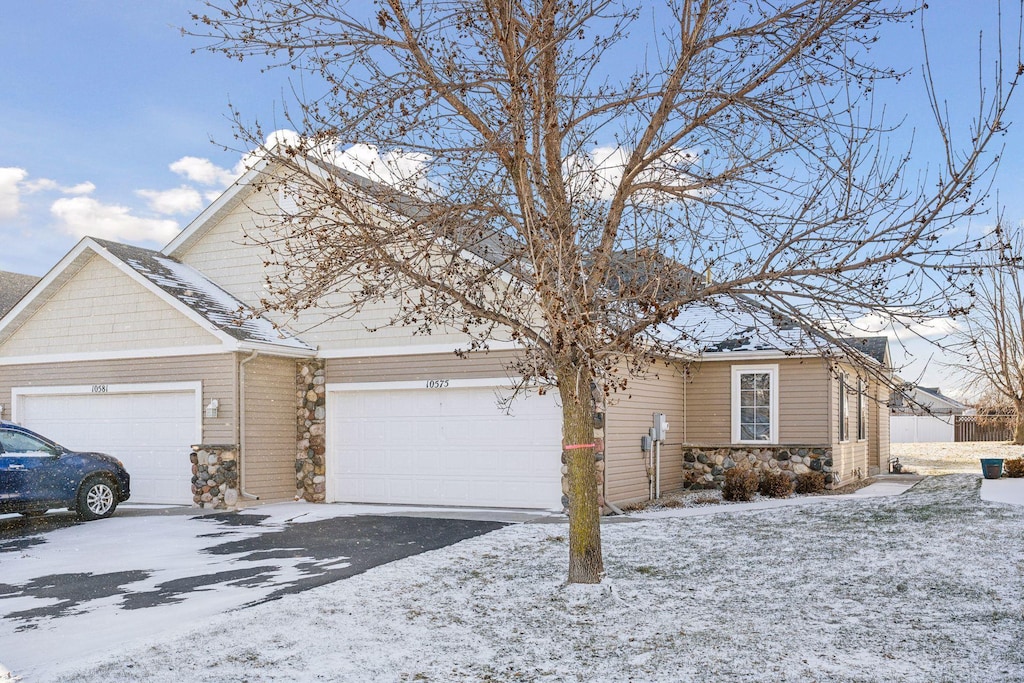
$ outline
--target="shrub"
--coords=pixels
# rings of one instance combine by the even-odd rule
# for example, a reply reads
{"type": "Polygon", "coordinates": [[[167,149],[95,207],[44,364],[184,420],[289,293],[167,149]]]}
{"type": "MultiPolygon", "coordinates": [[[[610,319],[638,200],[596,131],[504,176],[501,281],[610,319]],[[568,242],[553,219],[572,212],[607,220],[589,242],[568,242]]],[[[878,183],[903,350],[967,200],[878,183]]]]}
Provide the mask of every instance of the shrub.
{"type": "Polygon", "coordinates": [[[725,472],[722,490],[722,498],[728,501],[751,501],[758,488],[758,477],[756,473],[747,468],[734,467],[725,472]]]}
{"type": "Polygon", "coordinates": [[[1017,478],[1024,477],[1024,456],[1012,459],[1008,459],[1004,461],[1004,470],[1007,477],[1017,478]]]}
{"type": "Polygon", "coordinates": [[[784,498],[790,496],[793,492],[793,484],[787,473],[783,472],[765,472],[761,477],[758,489],[762,495],[775,498],[784,498]]]}
{"type": "Polygon", "coordinates": [[[820,493],[825,490],[825,477],[824,473],[816,471],[809,471],[801,474],[797,476],[795,484],[795,492],[802,494],[809,494],[820,493]]]}

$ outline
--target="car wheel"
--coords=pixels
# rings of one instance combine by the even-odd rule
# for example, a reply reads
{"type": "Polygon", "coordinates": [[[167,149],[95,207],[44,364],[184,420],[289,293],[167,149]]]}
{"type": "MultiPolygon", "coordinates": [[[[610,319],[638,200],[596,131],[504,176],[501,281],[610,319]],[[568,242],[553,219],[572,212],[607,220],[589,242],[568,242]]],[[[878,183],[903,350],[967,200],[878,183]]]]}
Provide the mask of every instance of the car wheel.
{"type": "Polygon", "coordinates": [[[117,506],[117,497],[114,488],[104,477],[94,477],[87,480],[82,486],[79,492],[77,502],[77,513],[80,518],[86,521],[109,517],[117,506]]]}
{"type": "Polygon", "coordinates": [[[34,510],[24,511],[20,513],[23,516],[29,518],[34,518],[41,517],[46,514],[47,509],[40,509],[34,510]]]}

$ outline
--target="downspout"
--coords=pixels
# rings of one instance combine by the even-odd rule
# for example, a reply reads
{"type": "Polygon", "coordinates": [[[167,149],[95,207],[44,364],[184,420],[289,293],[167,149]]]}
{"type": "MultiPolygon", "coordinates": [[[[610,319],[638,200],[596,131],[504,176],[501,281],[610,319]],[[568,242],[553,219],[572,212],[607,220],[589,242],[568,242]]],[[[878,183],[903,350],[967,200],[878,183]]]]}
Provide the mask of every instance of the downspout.
{"type": "Polygon", "coordinates": [[[238,399],[236,427],[236,441],[239,446],[239,456],[238,460],[239,472],[239,492],[242,498],[249,500],[259,500],[258,496],[250,493],[246,490],[245,477],[245,458],[246,449],[245,445],[246,435],[245,426],[246,422],[245,399],[245,365],[259,356],[259,351],[254,350],[250,355],[239,363],[238,389],[237,393],[238,399]]]}

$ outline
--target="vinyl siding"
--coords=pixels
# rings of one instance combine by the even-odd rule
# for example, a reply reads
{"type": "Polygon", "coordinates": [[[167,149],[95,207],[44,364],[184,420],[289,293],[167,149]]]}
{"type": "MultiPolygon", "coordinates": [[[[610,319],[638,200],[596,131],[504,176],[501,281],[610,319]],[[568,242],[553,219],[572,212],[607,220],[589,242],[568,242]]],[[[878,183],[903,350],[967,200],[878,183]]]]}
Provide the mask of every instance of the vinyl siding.
{"type": "MultiPolygon", "coordinates": [[[[218,399],[220,407],[217,419],[203,419],[203,441],[207,443],[235,443],[235,362],[232,353],[218,355],[64,363],[52,363],[12,366],[0,366],[0,396],[5,397],[4,418],[9,417],[13,387],[66,386],[130,383],[148,383],[201,381],[203,385],[203,404],[214,398],[218,399]]],[[[186,452],[183,456],[183,467],[189,467],[186,452]]]]}
{"type": "Polygon", "coordinates": [[[669,428],[666,443],[661,450],[661,494],[680,489],[682,479],[682,453],[681,449],[683,418],[682,406],[683,384],[682,368],[674,364],[657,363],[646,377],[632,380],[624,392],[608,397],[605,428],[606,449],[605,494],[607,500],[617,505],[643,500],[649,498],[649,484],[645,455],[640,448],[640,440],[652,426],[652,413],[659,412],[665,413],[669,428]]]}
{"type": "Polygon", "coordinates": [[[779,444],[823,445],[829,443],[829,375],[826,363],[818,358],[783,358],[776,360],[705,360],[691,365],[691,379],[686,385],[683,398],[685,414],[678,437],[687,444],[728,445],[732,441],[731,419],[732,366],[777,365],[779,370],[779,444]]]}
{"type": "MultiPolygon", "coordinates": [[[[262,226],[279,213],[272,186],[251,193],[177,257],[183,262],[195,268],[240,300],[254,306],[265,296],[264,281],[268,271],[264,265],[270,255],[265,248],[254,243],[248,235],[258,236],[262,226]]],[[[265,316],[279,323],[285,323],[306,342],[324,351],[355,348],[450,344],[467,344],[467,337],[461,333],[439,329],[428,335],[414,335],[411,328],[389,326],[389,322],[400,309],[396,302],[374,302],[363,306],[358,315],[335,318],[316,310],[304,310],[293,322],[271,312],[265,316]]],[[[326,296],[323,301],[326,309],[345,304],[351,300],[351,295],[343,291],[326,296]]]]}
{"type": "Polygon", "coordinates": [[[840,475],[840,485],[849,484],[861,477],[866,477],[869,473],[869,445],[872,425],[868,426],[869,431],[868,440],[858,441],[856,437],[856,417],[857,413],[856,398],[856,370],[847,364],[838,364],[836,372],[847,372],[847,381],[850,386],[848,403],[850,412],[848,440],[840,442],[840,388],[840,378],[834,373],[830,376],[832,412],[831,442],[833,446],[834,471],[840,475]]]}
{"type": "Polygon", "coordinates": [[[245,487],[248,492],[259,496],[263,501],[290,499],[295,496],[296,419],[295,392],[296,363],[294,359],[267,357],[258,357],[243,366],[239,373],[244,375],[244,459],[245,487]]]}
{"type": "Polygon", "coordinates": [[[127,350],[219,344],[220,340],[173,308],[167,303],[101,257],[95,256],[32,315],[0,346],[0,357],[33,356],[45,354],[127,350]]]}
{"type": "Polygon", "coordinates": [[[443,354],[387,356],[337,359],[329,359],[326,364],[327,383],[350,382],[372,382],[409,381],[435,379],[465,379],[500,378],[510,376],[508,365],[515,357],[515,352],[506,351],[487,353],[474,353],[464,360],[451,353],[443,354]]]}

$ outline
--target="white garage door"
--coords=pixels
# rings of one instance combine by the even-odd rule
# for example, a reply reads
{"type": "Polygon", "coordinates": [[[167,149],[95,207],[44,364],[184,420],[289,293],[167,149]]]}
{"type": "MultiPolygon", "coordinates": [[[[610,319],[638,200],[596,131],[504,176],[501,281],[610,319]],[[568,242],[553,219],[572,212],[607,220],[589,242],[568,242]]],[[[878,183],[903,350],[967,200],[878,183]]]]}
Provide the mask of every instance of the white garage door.
{"type": "Polygon", "coordinates": [[[554,395],[532,396],[514,401],[510,416],[498,409],[496,387],[452,380],[435,382],[440,388],[410,388],[407,384],[338,390],[346,385],[331,385],[328,397],[328,493],[333,500],[351,502],[533,508],[559,508],[561,495],[561,412],[554,395]]]}
{"type": "Polygon", "coordinates": [[[191,482],[190,445],[199,442],[201,424],[196,390],[176,391],[118,391],[114,385],[100,389],[106,393],[55,393],[55,388],[41,394],[23,393],[17,399],[17,421],[72,450],[103,452],[119,458],[131,476],[131,502],[188,504],[192,503],[191,482]]]}

